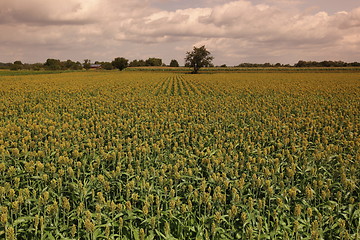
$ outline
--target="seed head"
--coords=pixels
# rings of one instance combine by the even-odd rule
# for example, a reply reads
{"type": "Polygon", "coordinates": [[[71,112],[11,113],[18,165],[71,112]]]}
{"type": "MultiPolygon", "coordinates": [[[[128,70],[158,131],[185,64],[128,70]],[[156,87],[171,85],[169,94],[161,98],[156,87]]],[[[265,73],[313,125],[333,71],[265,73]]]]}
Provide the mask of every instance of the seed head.
{"type": "Polygon", "coordinates": [[[145,238],[145,232],[143,228],[141,228],[139,232],[139,236],[140,240],[144,240],[145,238]]]}
{"type": "Polygon", "coordinates": [[[9,226],[6,230],[5,234],[6,240],[14,240],[16,239],[15,232],[14,228],[11,226],[9,226]]]}
{"type": "Polygon", "coordinates": [[[300,204],[296,204],[294,211],[294,216],[298,217],[302,214],[301,213],[302,208],[300,204]]]}
{"type": "Polygon", "coordinates": [[[71,228],[71,234],[72,238],[74,238],[77,231],[77,228],[75,224],[73,224],[71,228]]]}
{"type": "Polygon", "coordinates": [[[94,232],[95,228],[95,225],[88,217],[85,221],[85,227],[86,231],[90,233],[94,232]]]}

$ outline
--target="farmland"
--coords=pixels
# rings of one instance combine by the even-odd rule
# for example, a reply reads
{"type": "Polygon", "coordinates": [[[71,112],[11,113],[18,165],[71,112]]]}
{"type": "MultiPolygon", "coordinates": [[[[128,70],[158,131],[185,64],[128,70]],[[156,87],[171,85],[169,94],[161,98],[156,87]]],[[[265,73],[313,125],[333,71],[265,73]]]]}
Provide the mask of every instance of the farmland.
{"type": "Polygon", "coordinates": [[[355,72],[279,72],[219,73],[194,75],[168,72],[115,71],[103,72],[92,71],[51,74],[0,76],[0,238],[13,239],[293,239],[360,239],[360,74],[355,72]]]}

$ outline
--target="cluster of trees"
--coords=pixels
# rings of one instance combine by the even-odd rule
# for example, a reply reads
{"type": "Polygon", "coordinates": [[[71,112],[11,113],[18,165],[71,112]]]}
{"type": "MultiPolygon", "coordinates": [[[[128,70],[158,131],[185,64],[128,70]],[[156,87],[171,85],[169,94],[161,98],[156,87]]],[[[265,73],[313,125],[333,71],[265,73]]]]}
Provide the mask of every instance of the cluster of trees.
{"type": "Polygon", "coordinates": [[[315,61],[305,61],[301,60],[293,66],[298,67],[350,67],[359,67],[360,65],[360,63],[359,62],[355,62],[349,63],[341,61],[323,61],[319,62],[315,61]]]}
{"type": "Polygon", "coordinates": [[[20,61],[16,61],[13,63],[4,63],[0,62],[0,69],[20,70],[37,70],[44,69],[44,64],[40,63],[31,64],[25,63],[24,64],[20,61]]]}
{"type": "Polygon", "coordinates": [[[279,63],[274,64],[268,63],[259,64],[257,63],[242,63],[235,67],[253,68],[251,67],[291,67],[291,65],[287,64],[286,65],[279,63]]]}
{"type": "MultiPolygon", "coordinates": [[[[76,62],[69,60],[65,61],[61,61],[57,59],[47,59],[44,64],[39,63],[35,64],[24,64],[20,61],[16,61],[13,63],[6,64],[0,63],[0,68],[9,68],[13,70],[29,69],[38,70],[42,69],[51,70],[74,70],[89,69],[93,67],[100,68],[108,70],[117,69],[122,70],[128,67],[158,66],[166,66],[160,58],[149,58],[146,60],[139,60],[135,59],[129,63],[128,59],[121,57],[117,57],[111,62],[100,62],[96,61],[93,65],[89,59],[85,59],[84,63],[76,62]]],[[[210,52],[206,50],[205,46],[198,48],[194,47],[193,52],[187,52],[185,60],[185,66],[190,67],[194,69],[193,73],[197,73],[200,68],[203,67],[213,66],[212,62],[213,58],[210,54],[210,52]]],[[[179,67],[178,60],[172,59],[169,66],[172,67],[179,67]]]]}
{"type": "Polygon", "coordinates": [[[81,70],[83,67],[81,63],[77,61],[78,62],[71,61],[73,60],[61,61],[57,59],[47,59],[43,66],[44,66],[45,69],[50,70],[81,70]]]}
{"type": "MultiPolygon", "coordinates": [[[[13,63],[0,63],[0,69],[23,70],[39,70],[43,69],[48,70],[78,70],[94,68],[101,68],[106,70],[110,70],[117,69],[122,70],[128,67],[133,67],[156,66],[166,66],[160,58],[149,58],[146,60],[134,60],[130,62],[128,59],[121,57],[117,57],[111,62],[105,62],[95,61],[93,64],[89,59],[85,59],[83,63],[78,62],[80,61],[75,62],[71,60],[63,61],[58,60],[60,59],[47,59],[45,63],[25,64],[20,61],[16,61],[13,63]]],[[[177,60],[173,59],[170,63],[169,67],[179,67],[179,64],[177,60]]]]}
{"type": "MultiPolygon", "coordinates": [[[[348,62],[338,61],[323,61],[319,62],[315,61],[307,61],[301,60],[294,64],[295,65],[276,63],[277,64],[265,63],[261,64],[255,63],[242,63],[236,66],[237,67],[243,67],[247,68],[258,67],[359,67],[360,63],[356,62],[346,63],[348,62]]],[[[225,66],[227,65],[223,65],[221,66],[225,66]]]]}
{"type": "MultiPolygon", "coordinates": [[[[137,67],[156,66],[166,66],[162,61],[162,59],[158,58],[149,58],[146,60],[141,60],[143,59],[138,60],[136,59],[128,63],[128,60],[124,58],[115,58],[115,60],[111,63],[113,67],[118,69],[121,70],[127,67],[137,67]]],[[[179,67],[179,64],[177,60],[173,59],[171,61],[169,66],[172,67],[179,67]]],[[[102,68],[107,69],[105,65],[109,65],[109,63],[101,63],[102,68]]]]}
{"type": "Polygon", "coordinates": [[[162,59],[158,58],[149,58],[146,60],[141,60],[143,59],[138,60],[136,59],[132,61],[129,63],[129,67],[135,67],[152,66],[165,66],[167,65],[163,64],[162,59]]]}
{"type": "Polygon", "coordinates": [[[0,69],[21,70],[39,70],[43,69],[48,70],[80,70],[84,68],[83,64],[79,62],[75,62],[71,60],[63,61],[61,61],[57,59],[47,59],[45,63],[35,63],[33,64],[23,63],[20,61],[16,61],[13,63],[0,63],[0,69]]]}

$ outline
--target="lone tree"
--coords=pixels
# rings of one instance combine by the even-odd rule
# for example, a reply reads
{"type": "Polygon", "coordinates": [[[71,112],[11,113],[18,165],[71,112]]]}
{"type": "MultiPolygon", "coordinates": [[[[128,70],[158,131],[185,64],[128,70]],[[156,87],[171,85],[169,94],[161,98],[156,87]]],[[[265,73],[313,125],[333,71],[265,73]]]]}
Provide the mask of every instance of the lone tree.
{"type": "Polygon", "coordinates": [[[111,64],[114,66],[112,67],[119,69],[120,71],[128,67],[128,59],[126,59],[122,57],[118,57],[114,59],[111,64]]]}
{"type": "Polygon", "coordinates": [[[185,62],[185,66],[192,67],[194,69],[192,73],[198,73],[199,69],[202,67],[206,67],[212,64],[211,61],[215,58],[213,57],[212,57],[210,52],[204,47],[206,46],[201,46],[200,48],[194,47],[192,52],[187,52],[186,55],[185,62]]]}

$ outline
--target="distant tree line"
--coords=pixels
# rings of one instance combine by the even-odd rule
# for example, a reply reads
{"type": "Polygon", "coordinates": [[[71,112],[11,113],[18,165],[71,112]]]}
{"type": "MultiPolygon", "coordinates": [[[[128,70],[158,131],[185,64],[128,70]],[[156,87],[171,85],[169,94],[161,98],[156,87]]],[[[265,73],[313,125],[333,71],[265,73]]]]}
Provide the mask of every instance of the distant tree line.
{"type": "MultiPolygon", "coordinates": [[[[247,68],[258,67],[360,67],[360,63],[358,62],[353,62],[349,63],[341,61],[323,61],[319,62],[315,61],[307,61],[301,60],[294,64],[295,65],[276,63],[277,64],[265,63],[261,64],[253,63],[242,63],[234,67],[243,67],[247,68]]],[[[225,63],[224,65],[221,65],[221,67],[226,67],[225,63]]]]}
{"type": "MultiPolygon", "coordinates": [[[[24,63],[20,61],[16,61],[12,63],[4,63],[0,62],[0,69],[21,70],[52,70],[50,71],[59,70],[78,70],[95,68],[99,68],[109,70],[117,69],[122,70],[128,67],[167,66],[172,67],[179,67],[178,60],[172,59],[169,65],[165,65],[161,58],[149,58],[145,60],[138,60],[136,59],[129,62],[128,58],[118,57],[110,62],[104,62],[96,61],[93,63],[88,59],[86,59],[82,62],[69,60],[63,61],[56,59],[47,59],[45,63],[36,63],[32,64],[24,63]]],[[[315,61],[307,61],[301,60],[294,64],[295,65],[276,63],[277,64],[265,63],[260,64],[258,63],[242,63],[233,67],[253,68],[276,67],[350,67],[360,67],[360,62],[351,62],[349,63],[341,61],[323,61],[319,62],[315,61]]],[[[215,67],[210,61],[203,64],[203,67],[215,67]]],[[[186,60],[185,67],[192,67],[191,62],[186,60]]],[[[227,67],[226,63],[216,67],[227,67]]]]}
{"type": "Polygon", "coordinates": [[[0,61],[0,69],[21,70],[80,70],[84,68],[83,64],[79,62],[75,62],[70,60],[65,61],[61,61],[57,59],[47,59],[45,63],[35,63],[33,64],[23,63],[20,61],[16,61],[13,63],[1,63],[0,61]]]}
{"type": "Polygon", "coordinates": [[[146,60],[141,60],[143,59],[138,60],[136,59],[132,61],[129,63],[129,67],[135,67],[152,66],[165,66],[165,64],[163,64],[162,59],[158,58],[149,58],[146,60]]]}
{"type": "Polygon", "coordinates": [[[323,61],[319,62],[313,61],[305,61],[301,60],[293,66],[298,67],[359,67],[360,65],[360,63],[359,62],[355,62],[349,63],[341,61],[323,61]]]}
{"type": "MultiPolygon", "coordinates": [[[[93,63],[88,59],[84,59],[83,63],[79,62],[80,61],[75,62],[71,60],[61,61],[58,59],[47,59],[45,63],[35,63],[33,64],[23,63],[20,61],[16,61],[13,63],[4,63],[0,62],[0,69],[21,70],[49,70],[53,71],[60,70],[78,70],[95,68],[99,68],[107,70],[111,70],[116,69],[122,70],[128,67],[134,67],[157,66],[166,66],[160,58],[149,58],[146,60],[134,60],[130,62],[128,59],[121,57],[117,57],[111,62],[104,62],[96,61],[93,63]]],[[[170,63],[169,67],[179,67],[177,60],[173,59],[170,63]]]]}
{"type": "MultiPolygon", "coordinates": [[[[266,63],[261,64],[255,63],[242,63],[236,66],[237,67],[251,68],[256,67],[254,68],[259,67],[291,67],[291,65],[287,64],[283,65],[285,64],[277,63],[276,64],[266,63]]],[[[223,67],[224,67],[224,65],[220,66],[223,67]]]]}

